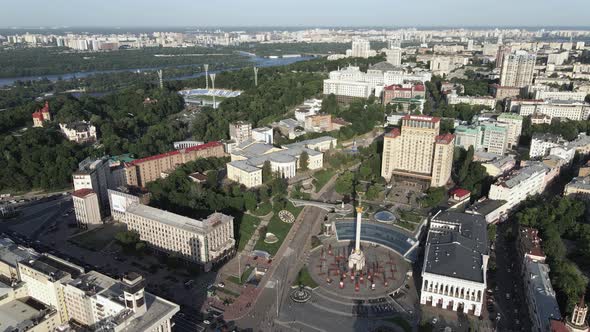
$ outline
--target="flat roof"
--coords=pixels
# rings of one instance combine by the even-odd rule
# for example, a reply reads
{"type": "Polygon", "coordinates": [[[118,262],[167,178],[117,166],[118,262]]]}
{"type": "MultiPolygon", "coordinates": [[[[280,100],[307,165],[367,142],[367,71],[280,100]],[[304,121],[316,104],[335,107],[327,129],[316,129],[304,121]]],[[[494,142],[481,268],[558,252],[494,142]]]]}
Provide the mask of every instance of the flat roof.
{"type": "Polygon", "coordinates": [[[234,218],[217,212],[210,215],[204,220],[200,220],[194,219],[156,208],[147,205],[139,204],[134,204],[127,208],[127,212],[147,219],[163,223],[173,227],[196,233],[203,234],[207,232],[209,227],[214,227],[217,221],[224,222],[234,219],[234,218]]]}
{"type": "Polygon", "coordinates": [[[13,327],[18,331],[26,331],[30,325],[37,325],[33,322],[43,317],[43,311],[37,309],[18,299],[6,303],[0,306],[0,328],[3,331],[11,331],[13,327]]]}
{"type": "Polygon", "coordinates": [[[548,331],[551,320],[561,320],[561,315],[557,301],[555,297],[555,292],[552,287],[549,275],[550,268],[546,264],[529,260],[525,260],[526,270],[530,273],[527,277],[530,284],[529,287],[535,300],[534,301],[536,305],[536,312],[542,325],[541,330],[548,331]]]}
{"type": "Polygon", "coordinates": [[[487,224],[483,216],[450,211],[442,211],[433,217],[427,239],[424,268],[424,272],[460,279],[483,283],[485,280],[485,276],[483,255],[488,254],[487,224]],[[433,227],[432,222],[452,225],[454,228],[433,227]]]}

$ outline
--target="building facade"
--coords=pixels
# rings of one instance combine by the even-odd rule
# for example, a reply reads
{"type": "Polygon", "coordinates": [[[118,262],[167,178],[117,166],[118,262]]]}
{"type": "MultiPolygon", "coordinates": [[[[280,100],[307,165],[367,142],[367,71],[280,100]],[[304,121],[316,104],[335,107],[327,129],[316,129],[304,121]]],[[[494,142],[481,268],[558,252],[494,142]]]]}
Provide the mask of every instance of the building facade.
{"type": "Polygon", "coordinates": [[[247,122],[241,121],[229,124],[230,139],[235,141],[237,144],[241,144],[242,142],[252,138],[252,124],[247,122]]]}
{"type": "Polygon", "coordinates": [[[488,197],[493,200],[501,200],[506,201],[506,210],[511,209],[530,196],[541,193],[545,187],[545,177],[548,172],[548,168],[540,162],[535,162],[520,169],[512,171],[506,175],[499,178],[492,185],[488,197]]]}

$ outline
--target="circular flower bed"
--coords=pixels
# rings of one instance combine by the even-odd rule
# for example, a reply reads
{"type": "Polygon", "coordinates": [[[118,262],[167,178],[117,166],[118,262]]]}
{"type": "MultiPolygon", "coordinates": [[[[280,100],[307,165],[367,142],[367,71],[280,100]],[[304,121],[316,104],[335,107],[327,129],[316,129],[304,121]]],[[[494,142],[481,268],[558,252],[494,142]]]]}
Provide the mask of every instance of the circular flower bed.
{"type": "Polygon", "coordinates": [[[295,220],[295,218],[293,214],[289,211],[285,210],[281,210],[280,212],[279,210],[278,216],[280,220],[286,223],[293,223],[295,220]]]}

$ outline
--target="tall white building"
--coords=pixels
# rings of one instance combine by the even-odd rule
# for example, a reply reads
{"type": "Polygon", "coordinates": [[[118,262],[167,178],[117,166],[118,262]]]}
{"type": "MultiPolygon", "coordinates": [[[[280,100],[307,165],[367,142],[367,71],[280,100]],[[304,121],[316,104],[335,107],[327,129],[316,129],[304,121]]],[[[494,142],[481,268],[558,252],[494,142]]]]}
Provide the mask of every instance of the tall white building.
{"type": "Polygon", "coordinates": [[[444,309],[459,311],[477,316],[481,316],[487,281],[488,245],[486,220],[484,216],[448,211],[441,212],[432,217],[426,243],[422,273],[422,285],[420,293],[420,301],[421,305],[440,306],[444,309]]]}
{"type": "Polygon", "coordinates": [[[100,206],[97,194],[91,189],[80,189],[72,193],[72,197],[76,219],[80,227],[86,228],[90,228],[102,225],[100,210],[100,206]]]}
{"type": "Polygon", "coordinates": [[[252,124],[247,122],[241,121],[237,121],[239,122],[231,123],[229,126],[230,139],[235,141],[237,145],[249,139],[252,138],[252,124]]]}
{"type": "Polygon", "coordinates": [[[536,54],[520,50],[513,53],[505,55],[503,61],[501,71],[500,84],[501,86],[522,87],[532,84],[533,78],[534,68],[536,60],[536,54]]]}
{"type": "Polygon", "coordinates": [[[402,49],[398,47],[394,47],[396,48],[391,48],[386,50],[385,52],[386,56],[386,61],[391,64],[395,66],[401,66],[402,60],[402,49]]]}
{"type": "Polygon", "coordinates": [[[356,39],[352,41],[351,54],[352,57],[366,58],[370,57],[372,52],[371,53],[370,43],[368,40],[360,39],[356,39]]]}

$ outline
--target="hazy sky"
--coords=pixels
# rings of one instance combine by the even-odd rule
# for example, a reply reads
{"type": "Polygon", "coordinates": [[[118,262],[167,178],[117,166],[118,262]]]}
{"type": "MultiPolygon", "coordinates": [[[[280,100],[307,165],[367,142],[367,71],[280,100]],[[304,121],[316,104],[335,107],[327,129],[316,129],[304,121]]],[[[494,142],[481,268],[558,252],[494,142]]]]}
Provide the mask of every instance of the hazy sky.
{"type": "Polygon", "coordinates": [[[589,26],[590,0],[391,0],[195,0],[0,0],[0,27],[17,26],[236,26],[364,26],[368,25],[393,26],[589,26]]]}

